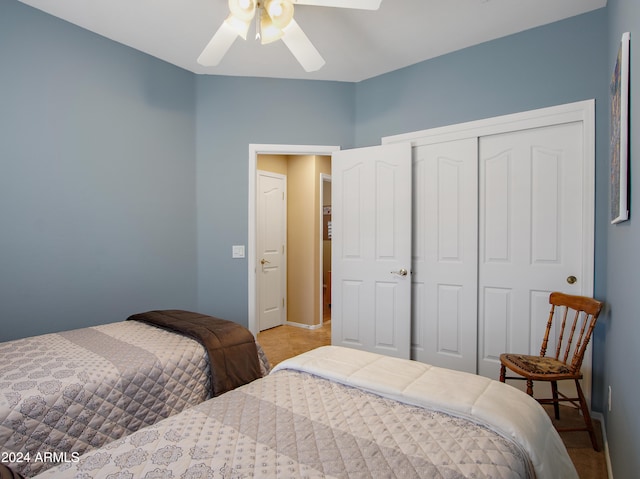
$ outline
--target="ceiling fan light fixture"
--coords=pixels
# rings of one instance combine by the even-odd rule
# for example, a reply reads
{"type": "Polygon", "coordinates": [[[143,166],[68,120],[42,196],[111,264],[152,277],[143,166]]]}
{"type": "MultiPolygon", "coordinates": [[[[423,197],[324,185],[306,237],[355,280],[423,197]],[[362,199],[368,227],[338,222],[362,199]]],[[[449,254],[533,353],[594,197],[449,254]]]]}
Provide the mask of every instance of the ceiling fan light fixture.
{"type": "Polygon", "coordinates": [[[271,18],[268,14],[266,10],[263,10],[260,20],[260,39],[262,44],[266,44],[274,42],[283,37],[283,31],[275,25],[271,18]]]}
{"type": "Polygon", "coordinates": [[[254,18],[256,7],[256,0],[229,0],[228,3],[231,14],[240,20],[244,21],[249,22],[254,18]]]}
{"type": "Polygon", "coordinates": [[[378,9],[382,0],[228,0],[230,14],[218,29],[198,58],[198,62],[205,66],[215,66],[219,64],[238,36],[246,40],[251,23],[256,18],[256,38],[264,44],[281,39],[306,72],[316,71],[324,65],[325,61],[293,17],[294,17],[294,4],[372,10],[378,9]]]}
{"type": "Polygon", "coordinates": [[[292,2],[288,0],[266,0],[264,4],[264,8],[274,25],[281,30],[291,23],[294,15],[294,7],[292,2]]]}

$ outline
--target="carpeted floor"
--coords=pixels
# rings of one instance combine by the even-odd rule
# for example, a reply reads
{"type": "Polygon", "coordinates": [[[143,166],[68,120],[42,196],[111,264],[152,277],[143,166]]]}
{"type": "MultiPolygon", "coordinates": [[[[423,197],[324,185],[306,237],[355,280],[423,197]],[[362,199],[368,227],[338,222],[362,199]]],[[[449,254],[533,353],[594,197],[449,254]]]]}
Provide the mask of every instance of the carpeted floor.
{"type": "MultiPolygon", "coordinates": [[[[584,431],[568,432],[561,432],[560,435],[575,466],[581,479],[604,479],[608,477],[603,441],[600,422],[592,418],[596,431],[600,448],[600,452],[594,451],[588,433],[584,431]]],[[[560,422],[553,419],[553,407],[545,405],[545,408],[554,422],[561,428],[570,427],[582,427],[584,424],[582,416],[577,409],[566,407],[561,407],[560,412],[560,422]]]]}
{"type": "MultiPolygon", "coordinates": [[[[258,340],[265,352],[272,366],[288,358],[323,345],[331,344],[331,321],[325,319],[323,327],[313,330],[286,325],[281,326],[264,331],[258,334],[258,340]]],[[[581,479],[607,479],[607,471],[602,438],[600,432],[600,425],[596,420],[596,425],[601,451],[597,452],[593,450],[588,434],[584,432],[562,432],[561,436],[574,463],[581,479]]],[[[560,416],[560,427],[569,427],[573,424],[582,424],[582,418],[575,409],[562,406],[560,416]]],[[[547,411],[552,415],[552,408],[547,411]]]]}

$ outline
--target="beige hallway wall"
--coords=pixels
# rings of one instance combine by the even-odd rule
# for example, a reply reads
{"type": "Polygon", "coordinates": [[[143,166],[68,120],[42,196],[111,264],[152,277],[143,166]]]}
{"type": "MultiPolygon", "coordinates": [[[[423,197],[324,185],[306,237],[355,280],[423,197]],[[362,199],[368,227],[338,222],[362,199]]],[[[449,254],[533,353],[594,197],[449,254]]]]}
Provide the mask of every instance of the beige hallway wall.
{"type": "Polygon", "coordinates": [[[319,325],[321,321],[322,287],[321,279],[320,253],[321,247],[326,248],[321,240],[321,234],[320,173],[331,175],[331,158],[328,156],[258,155],[257,169],[283,174],[287,176],[287,321],[310,327],[319,325]]]}

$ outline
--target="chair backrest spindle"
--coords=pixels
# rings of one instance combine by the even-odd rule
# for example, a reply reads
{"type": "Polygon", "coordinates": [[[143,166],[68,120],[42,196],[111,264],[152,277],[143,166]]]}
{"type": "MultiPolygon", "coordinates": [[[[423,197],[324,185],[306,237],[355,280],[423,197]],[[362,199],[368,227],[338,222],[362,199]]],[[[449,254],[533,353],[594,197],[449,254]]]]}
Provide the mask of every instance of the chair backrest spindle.
{"type": "Polygon", "coordinates": [[[581,344],[580,349],[574,356],[573,362],[571,366],[572,370],[576,371],[580,369],[586,348],[591,337],[597,320],[597,315],[589,314],[585,314],[585,325],[588,324],[589,325],[586,333],[584,337],[584,342],[581,344]]]}
{"type": "MultiPolygon", "coordinates": [[[[562,349],[563,343],[564,335],[569,308],[565,306],[562,310],[564,311],[561,324],[560,333],[557,340],[556,351],[555,359],[560,359],[560,354],[562,349]]],[[[564,362],[566,363],[566,352],[565,354],[564,362]]]]}
{"type": "Polygon", "coordinates": [[[545,356],[550,334],[556,336],[555,358],[570,367],[573,373],[580,369],[585,351],[590,339],[603,304],[595,299],[555,292],[550,295],[549,301],[551,308],[543,341],[540,356],[545,356]],[[557,321],[561,322],[559,330],[553,326],[557,321]],[[570,309],[572,313],[572,318],[568,317],[570,309]]]}
{"type": "Polygon", "coordinates": [[[580,332],[578,336],[578,339],[575,346],[576,350],[579,350],[582,344],[588,320],[589,320],[589,315],[585,313],[581,314],[577,311],[576,316],[581,315],[584,319],[581,326],[580,332]]]}
{"type": "Polygon", "coordinates": [[[555,305],[552,304],[547,323],[545,333],[542,344],[540,354],[541,357],[545,357],[548,344],[548,340],[550,332],[553,322],[555,310],[555,305]]]}
{"type": "MultiPolygon", "coordinates": [[[[564,356],[562,360],[565,364],[567,364],[573,341],[574,335],[576,328],[580,315],[580,311],[575,311],[575,315],[571,324],[571,330],[568,336],[567,342],[565,348],[564,356]]],[[[567,306],[565,315],[568,313],[570,308],[567,306]]],[[[576,348],[578,347],[580,340],[579,338],[576,348]]]]}

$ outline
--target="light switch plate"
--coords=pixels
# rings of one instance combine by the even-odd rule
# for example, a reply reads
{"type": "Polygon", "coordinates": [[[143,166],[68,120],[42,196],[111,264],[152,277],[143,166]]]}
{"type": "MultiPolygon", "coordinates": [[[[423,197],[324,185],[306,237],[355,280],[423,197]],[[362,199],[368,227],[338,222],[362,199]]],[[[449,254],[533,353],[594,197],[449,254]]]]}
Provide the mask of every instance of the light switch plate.
{"type": "Polygon", "coordinates": [[[243,245],[233,245],[232,248],[232,258],[244,258],[245,256],[245,246],[243,245]]]}

